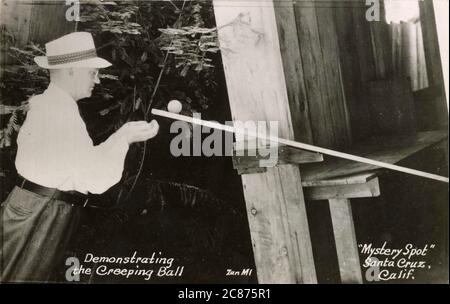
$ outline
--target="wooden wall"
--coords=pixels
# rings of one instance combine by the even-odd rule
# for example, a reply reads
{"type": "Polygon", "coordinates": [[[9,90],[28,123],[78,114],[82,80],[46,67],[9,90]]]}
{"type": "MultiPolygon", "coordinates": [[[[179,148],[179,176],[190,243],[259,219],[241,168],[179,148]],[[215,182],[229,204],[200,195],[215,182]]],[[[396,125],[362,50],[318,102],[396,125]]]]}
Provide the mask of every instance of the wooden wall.
{"type": "MultiPolygon", "coordinates": [[[[371,105],[371,87],[378,86],[378,81],[389,81],[394,77],[391,28],[383,21],[384,11],[381,7],[381,21],[366,21],[366,12],[368,8],[363,0],[349,1],[330,1],[306,0],[293,3],[293,16],[288,15],[289,7],[285,1],[279,1],[276,7],[276,12],[281,49],[290,101],[291,110],[294,120],[299,120],[294,130],[297,140],[313,143],[319,146],[342,149],[377,133],[376,127],[382,118],[382,113],[374,113],[382,100],[375,105],[371,105]],[[293,22],[297,28],[292,29],[293,22]]],[[[414,106],[411,101],[408,106],[414,106]]],[[[411,108],[405,110],[411,113],[411,108]]],[[[390,120],[387,125],[393,125],[390,120]]]]}
{"type": "Polygon", "coordinates": [[[422,93],[427,96],[435,96],[434,98],[422,101],[421,108],[430,108],[433,112],[427,123],[432,129],[441,128],[448,128],[448,108],[445,93],[444,74],[443,76],[442,66],[435,15],[432,1],[420,1],[419,4],[422,24],[422,31],[424,42],[425,60],[426,58],[427,72],[430,89],[422,93]],[[424,103],[428,103],[427,107],[425,107],[424,103]]]}
{"type": "MultiPolygon", "coordinates": [[[[284,2],[279,2],[275,8],[281,48],[281,52],[285,69],[286,78],[292,80],[292,67],[293,59],[295,55],[295,72],[299,75],[293,79],[300,82],[297,86],[301,88],[298,102],[294,103],[295,107],[291,108],[291,112],[295,112],[299,108],[303,110],[303,116],[308,118],[302,120],[302,129],[297,131],[296,138],[305,140],[323,147],[347,147],[351,142],[350,124],[342,85],[343,81],[339,58],[336,30],[333,20],[333,9],[319,8],[314,1],[301,1],[293,4],[292,9],[284,2]],[[288,20],[286,17],[289,10],[293,11],[295,20],[288,20]],[[297,40],[298,44],[291,42],[297,40]],[[300,106],[295,105],[300,102],[300,106]]],[[[288,83],[288,92],[292,84],[288,83]]],[[[290,101],[291,107],[294,102],[290,101]]]]}

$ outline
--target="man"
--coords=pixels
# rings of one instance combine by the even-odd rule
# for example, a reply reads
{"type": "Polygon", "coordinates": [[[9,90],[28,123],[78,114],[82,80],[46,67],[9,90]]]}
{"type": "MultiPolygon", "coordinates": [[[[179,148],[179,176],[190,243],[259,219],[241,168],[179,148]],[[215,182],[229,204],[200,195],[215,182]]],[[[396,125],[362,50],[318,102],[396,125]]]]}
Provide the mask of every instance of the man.
{"type": "Polygon", "coordinates": [[[90,96],[95,85],[99,83],[98,69],[110,66],[109,62],[97,56],[92,35],[85,32],[76,32],[62,37],[46,44],[46,56],[36,57],[35,62],[41,67],[50,70],[50,84],[43,94],[32,97],[29,102],[29,111],[17,138],[18,148],[16,159],[16,167],[21,179],[1,208],[0,242],[0,282],[44,282],[49,280],[56,264],[62,256],[70,236],[77,224],[81,208],[89,206],[86,193],[102,193],[121,180],[125,158],[130,144],[150,139],[156,135],[159,127],[156,121],[148,123],[144,121],[127,123],[100,145],[94,146],[79,112],[76,101],[90,96]]]}

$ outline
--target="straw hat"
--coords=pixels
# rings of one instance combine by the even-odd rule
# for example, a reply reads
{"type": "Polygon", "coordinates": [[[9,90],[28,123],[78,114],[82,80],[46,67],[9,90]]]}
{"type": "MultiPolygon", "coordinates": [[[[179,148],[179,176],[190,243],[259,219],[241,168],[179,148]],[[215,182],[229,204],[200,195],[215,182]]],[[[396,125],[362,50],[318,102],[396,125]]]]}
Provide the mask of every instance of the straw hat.
{"type": "Polygon", "coordinates": [[[104,59],[97,56],[93,38],[91,34],[87,32],[75,32],[61,37],[46,44],[46,56],[39,56],[34,58],[34,61],[41,67],[47,69],[76,68],[105,68],[111,66],[111,63],[104,59]]]}

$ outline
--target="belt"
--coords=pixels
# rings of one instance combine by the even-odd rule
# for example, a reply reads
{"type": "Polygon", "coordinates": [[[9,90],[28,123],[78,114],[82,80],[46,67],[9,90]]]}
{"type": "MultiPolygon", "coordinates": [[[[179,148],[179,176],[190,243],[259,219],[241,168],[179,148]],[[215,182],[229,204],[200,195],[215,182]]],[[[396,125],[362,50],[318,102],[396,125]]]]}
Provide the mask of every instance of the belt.
{"type": "Polygon", "coordinates": [[[63,201],[70,204],[74,206],[78,206],[87,207],[89,199],[87,195],[81,193],[76,191],[61,191],[55,188],[50,188],[39,185],[28,180],[20,176],[17,185],[19,187],[40,195],[59,200],[63,201]]]}

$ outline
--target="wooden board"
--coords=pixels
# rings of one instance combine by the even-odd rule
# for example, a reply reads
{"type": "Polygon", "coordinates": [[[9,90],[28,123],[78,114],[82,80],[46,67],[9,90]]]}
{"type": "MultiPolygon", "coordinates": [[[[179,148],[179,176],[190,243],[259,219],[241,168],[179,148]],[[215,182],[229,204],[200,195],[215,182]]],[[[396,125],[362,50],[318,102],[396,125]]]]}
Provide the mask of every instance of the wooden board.
{"type": "Polygon", "coordinates": [[[65,5],[65,1],[50,1],[43,1],[33,0],[33,18],[30,30],[30,40],[43,44],[47,42],[74,31],[76,22],[72,21],[71,22],[66,20],[66,11],[71,6],[65,5]]]}
{"type": "Polygon", "coordinates": [[[300,46],[297,33],[295,15],[292,1],[287,1],[281,5],[275,5],[275,13],[277,24],[281,54],[283,63],[285,77],[289,102],[292,118],[292,122],[294,130],[294,136],[295,140],[307,143],[313,143],[313,138],[309,113],[308,96],[305,85],[305,79],[300,51],[300,46]]]}
{"type": "Polygon", "coordinates": [[[419,4],[421,19],[422,33],[423,37],[425,58],[427,67],[427,75],[429,83],[429,86],[440,86],[441,88],[442,96],[434,102],[433,107],[437,109],[438,111],[436,119],[437,123],[441,128],[448,127],[448,100],[446,100],[444,80],[444,76],[442,70],[442,66],[436,22],[433,5],[433,1],[420,1],[419,4]]]}
{"type": "Polygon", "coordinates": [[[379,181],[376,177],[365,183],[359,183],[344,185],[319,186],[315,187],[304,187],[304,193],[306,200],[317,200],[340,199],[359,198],[372,197],[376,197],[380,195],[380,190],[379,181]]]}
{"type": "MultiPolygon", "coordinates": [[[[265,1],[263,6],[253,1],[240,1],[238,6],[235,1],[213,1],[230,105],[233,120],[248,121],[278,121],[279,137],[294,139],[294,134],[280,48],[274,9],[272,1],[265,1]]],[[[300,175],[298,165],[284,165],[279,167],[269,168],[266,173],[242,175],[242,180],[259,283],[316,283],[316,277],[300,175]]]]}
{"type": "Polygon", "coordinates": [[[349,122],[352,129],[352,138],[355,142],[370,135],[372,130],[370,122],[370,113],[368,107],[368,103],[365,98],[366,92],[363,86],[363,79],[361,76],[360,59],[356,51],[360,41],[356,38],[352,10],[348,7],[355,2],[345,3],[337,2],[334,12],[334,19],[336,27],[336,32],[339,49],[340,62],[343,86],[345,95],[346,105],[348,110],[349,122]]]}
{"type": "Polygon", "coordinates": [[[385,12],[384,3],[380,1],[380,22],[366,22],[370,25],[370,30],[374,60],[376,79],[384,79],[391,78],[393,74],[392,55],[392,40],[390,32],[390,24],[385,23],[385,12]]]}
{"type": "Polygon", "coordinates": [[[424,48],[427,66],[427,74],[429,81],[429,85],[439,85],[443,84],[443,80],[442,67],[437,32],[435,16],[432,1],[420,1],[419,4],[421,19],[422,32],[423,36],[424,44],[424,48]]]}
{"type": "MultiPolygon", "coordinates": [[[[393,164],[394,164],[425,148],[442,141],[448,137],[448,133],[445,129],[441,131],[435,131],[421,132],[415,135],[409,136],[373,139],[369,141],[361,143],[355,146],[350,150],[345,152],[393,164]]],[[[324,163],[301,165],[303,179],[302,186],[307,187],[365,183],[380,174],[381,170],[374,166],[342,159],[330,159],[323,162],[324,163]]]]}
{"type": "MultiPolygon", "coordinates": [[[[238,170],[238,174],[246,174],[254,172],[266,172],[265,168],[261,166],[261,160],[269,160],[270,157],[274,157],[274,155],[261,156],[259,150],[255,148],[250,149],[238,150],[235,147],[232,158],[233,164],[233,168],[238,170]]],[[[277,154],[276,165],[309,163],[318,162],[323,161],[323,154],[312,152],[298,149],[284,145],[278,145],[272,149],[276,148],[277,154]]],[[[249,144],[243,143],[242,147],[248,147],[249,144]]],[[[270,147],[265,147],[266,151],[269,151],[270,147]]]]}
{"type": "Polygon", "coordinates": [[[308,96],[308,101],[314,144],[324,147],[330,148],[345,147],[351,142],[349,126],[345,102],[339,62],[338,57],[336,35],[332,18],[332,7],[316,8],[321,5],[318,1],[301,1],[294,4],[298,37],[302,60],[306,91],[308,96]]]}

